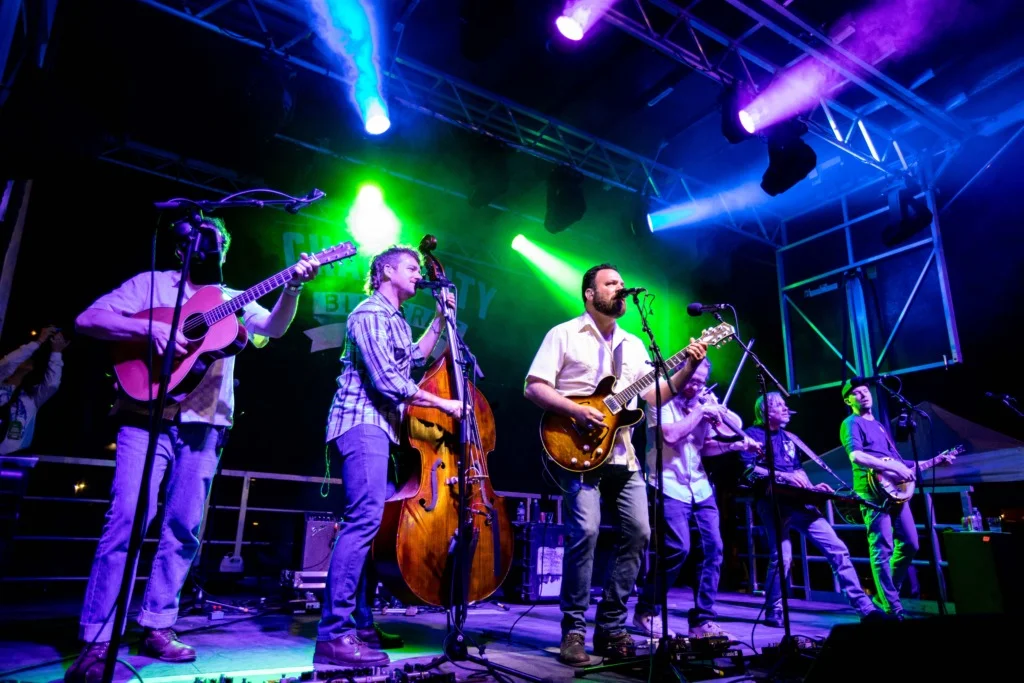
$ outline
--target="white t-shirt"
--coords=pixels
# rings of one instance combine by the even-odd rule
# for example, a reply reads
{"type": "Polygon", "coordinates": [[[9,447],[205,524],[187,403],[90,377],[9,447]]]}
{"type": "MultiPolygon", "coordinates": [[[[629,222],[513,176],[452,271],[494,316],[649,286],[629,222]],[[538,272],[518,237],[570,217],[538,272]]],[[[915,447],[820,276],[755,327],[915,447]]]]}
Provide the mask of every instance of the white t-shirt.
{"type": "MultiPolygon", "coordinates": [[[[619,391],[653,370],[647,348],[640,339],[616,326],[610,343],[603,338],[588,312],[583,315],[556,326],[547,333],[530,367],[527,379],[534,378],[547,383],[564,396],[587,396],[593,393],[602,379],[614,373],[615,351],[621,345],[621,372],[614,386],[614,391],[619,391]]],[[[638,470],[639,466],[630,438],[633,429],[623,429],[619,434],[607,464],[628,465],[630,470],[638,470]]],[[[635,410],[638,401],[634,397],[627,407],[635,410]]]]}
{"type": "MultiPolygon", "coordinates": [[[[181,404],[165,406],[164,419],[175,420],[180,412],[180,421],[212,424],[218,426],[232,425],[234,402],[234,357],[230,356],[213,362],[196,388],[181,404]]],[[[95,301],[90,307],[110,311],[127,316],[155,307],[173,307],[176,301],[180,271],[157,271],[140,273],[95,301]],[[153,301],[150,300],[151,275],[155,275],[155,291],[153,301]]],[[[242,309],[242,323],[250,333],[250,343],[258,347],[266,346],[269,339],[253,333],[252,320],[259,315],[268,315],[270,311],[253,301],[242,309]]],[[[149,415],[147,405],[119,393],[114,408],[115,413],[121,410],[149,415]]],[[[225,301],[242,292],[221,286],[225,301]]],[[[185,302],[201,288],[187,285],[184,297],[185,302]]]]}
{"type": "MultiPolygon", "coordinates": [[[[663,467],[664,491],[666,496],[685,503],[699,503],[711,496],[713,491],[703,466],[701,455],[709,428],[707,422],[701,421],[690,433],[674,445],[664,442],[663,447],[663,467]]],[[[653,405],[647,406],[647,475],[649,484],[657,488],[656,449],[656,434],[654,429],[657,423],[657,416],[653,405]]],[[[682,394],[678,394],[661,407],[662,425],[679,422],[686,417],[685,407],[686,399],[682,394]]]]}

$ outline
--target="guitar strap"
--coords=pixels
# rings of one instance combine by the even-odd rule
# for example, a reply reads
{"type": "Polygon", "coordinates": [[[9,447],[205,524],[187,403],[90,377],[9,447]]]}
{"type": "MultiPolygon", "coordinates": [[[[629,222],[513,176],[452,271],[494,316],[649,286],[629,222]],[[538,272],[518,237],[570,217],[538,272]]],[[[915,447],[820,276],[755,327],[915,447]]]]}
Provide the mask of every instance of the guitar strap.
{"type": "Polygon", "coordinates": [[[617,345],[613,351],[613,365],[612,372],[616,379],[616,390],[620,390],[618,386],[623,379],[621,376],[623,364],[623,354],[624,340],[617,345]]]}
{"type": "Polygon", "coordinates": [[[821,458],[817,455],[798,437],[794,434],[786,430],[783,430],[784,435],[788,438],[812,461],[824,470],[841,481],[843,481],[835,472],[831,470],[821,458]]]}

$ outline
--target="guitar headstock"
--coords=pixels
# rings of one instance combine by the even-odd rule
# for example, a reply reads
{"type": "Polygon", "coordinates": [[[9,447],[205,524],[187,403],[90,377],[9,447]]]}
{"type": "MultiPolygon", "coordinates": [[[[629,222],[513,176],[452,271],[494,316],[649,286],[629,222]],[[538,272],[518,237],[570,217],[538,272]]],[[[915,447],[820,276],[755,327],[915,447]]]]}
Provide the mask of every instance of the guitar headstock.
{"type": "Polygon", "coordinates": [[[735,333],[735,328],[730,324],[723,322],[716,326],[702,331],[700,338],[694,341],[705,343],[708,346],[713,346],[718,347],[727,342],[735,333]]]}
{"type": "Polygon", "coordinates": [[[315,254],[314,256],[322,267],[353,256],[357,253],[356,247],[350,242],[344,242],[323,250],[315,254]]]}

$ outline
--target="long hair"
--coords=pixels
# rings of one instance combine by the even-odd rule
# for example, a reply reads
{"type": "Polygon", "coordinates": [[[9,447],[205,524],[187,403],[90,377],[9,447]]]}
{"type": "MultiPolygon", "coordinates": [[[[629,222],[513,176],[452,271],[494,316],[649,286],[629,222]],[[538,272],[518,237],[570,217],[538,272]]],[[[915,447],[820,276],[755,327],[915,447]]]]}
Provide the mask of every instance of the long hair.
{"type": "Polygon", "coordinates": [[[400,245],[394,245],[378,254],[372,259],[364,288],[367,295],[371,295],[379,289],[383,281],[384,268],[388,265],[396,268],[401,255],[405,254],[410,256],[420,263],[420,255],[418,251],[408,246],[400,245]]]}

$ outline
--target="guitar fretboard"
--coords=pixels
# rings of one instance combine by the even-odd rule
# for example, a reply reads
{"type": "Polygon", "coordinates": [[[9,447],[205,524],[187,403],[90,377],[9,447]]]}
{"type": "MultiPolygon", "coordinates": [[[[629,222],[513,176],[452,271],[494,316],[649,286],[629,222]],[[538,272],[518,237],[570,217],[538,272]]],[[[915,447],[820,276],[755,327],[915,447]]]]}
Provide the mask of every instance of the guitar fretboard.
{"type": "Polygon", "coordinates": [[[288,282],[292,277],[293,271],[290,267],[278,273],[253,286],[229,300],[211,309],[203,314],[203,321],[207,326],[211,326],[230,315],[235,314],[248,304],[262,297],[288,282]]]}
{"type": "MultiPolygon", "coordinates": [[[[652,371],[634,382],[624,390],[611,396],[621,406],[625,406],[634,398],[643,393],[654,384],[656,372],[652,371]]],[[[670,372],[683,363],[688,356],[685,349],[665,360],[666,371],[670,372]]]]}

